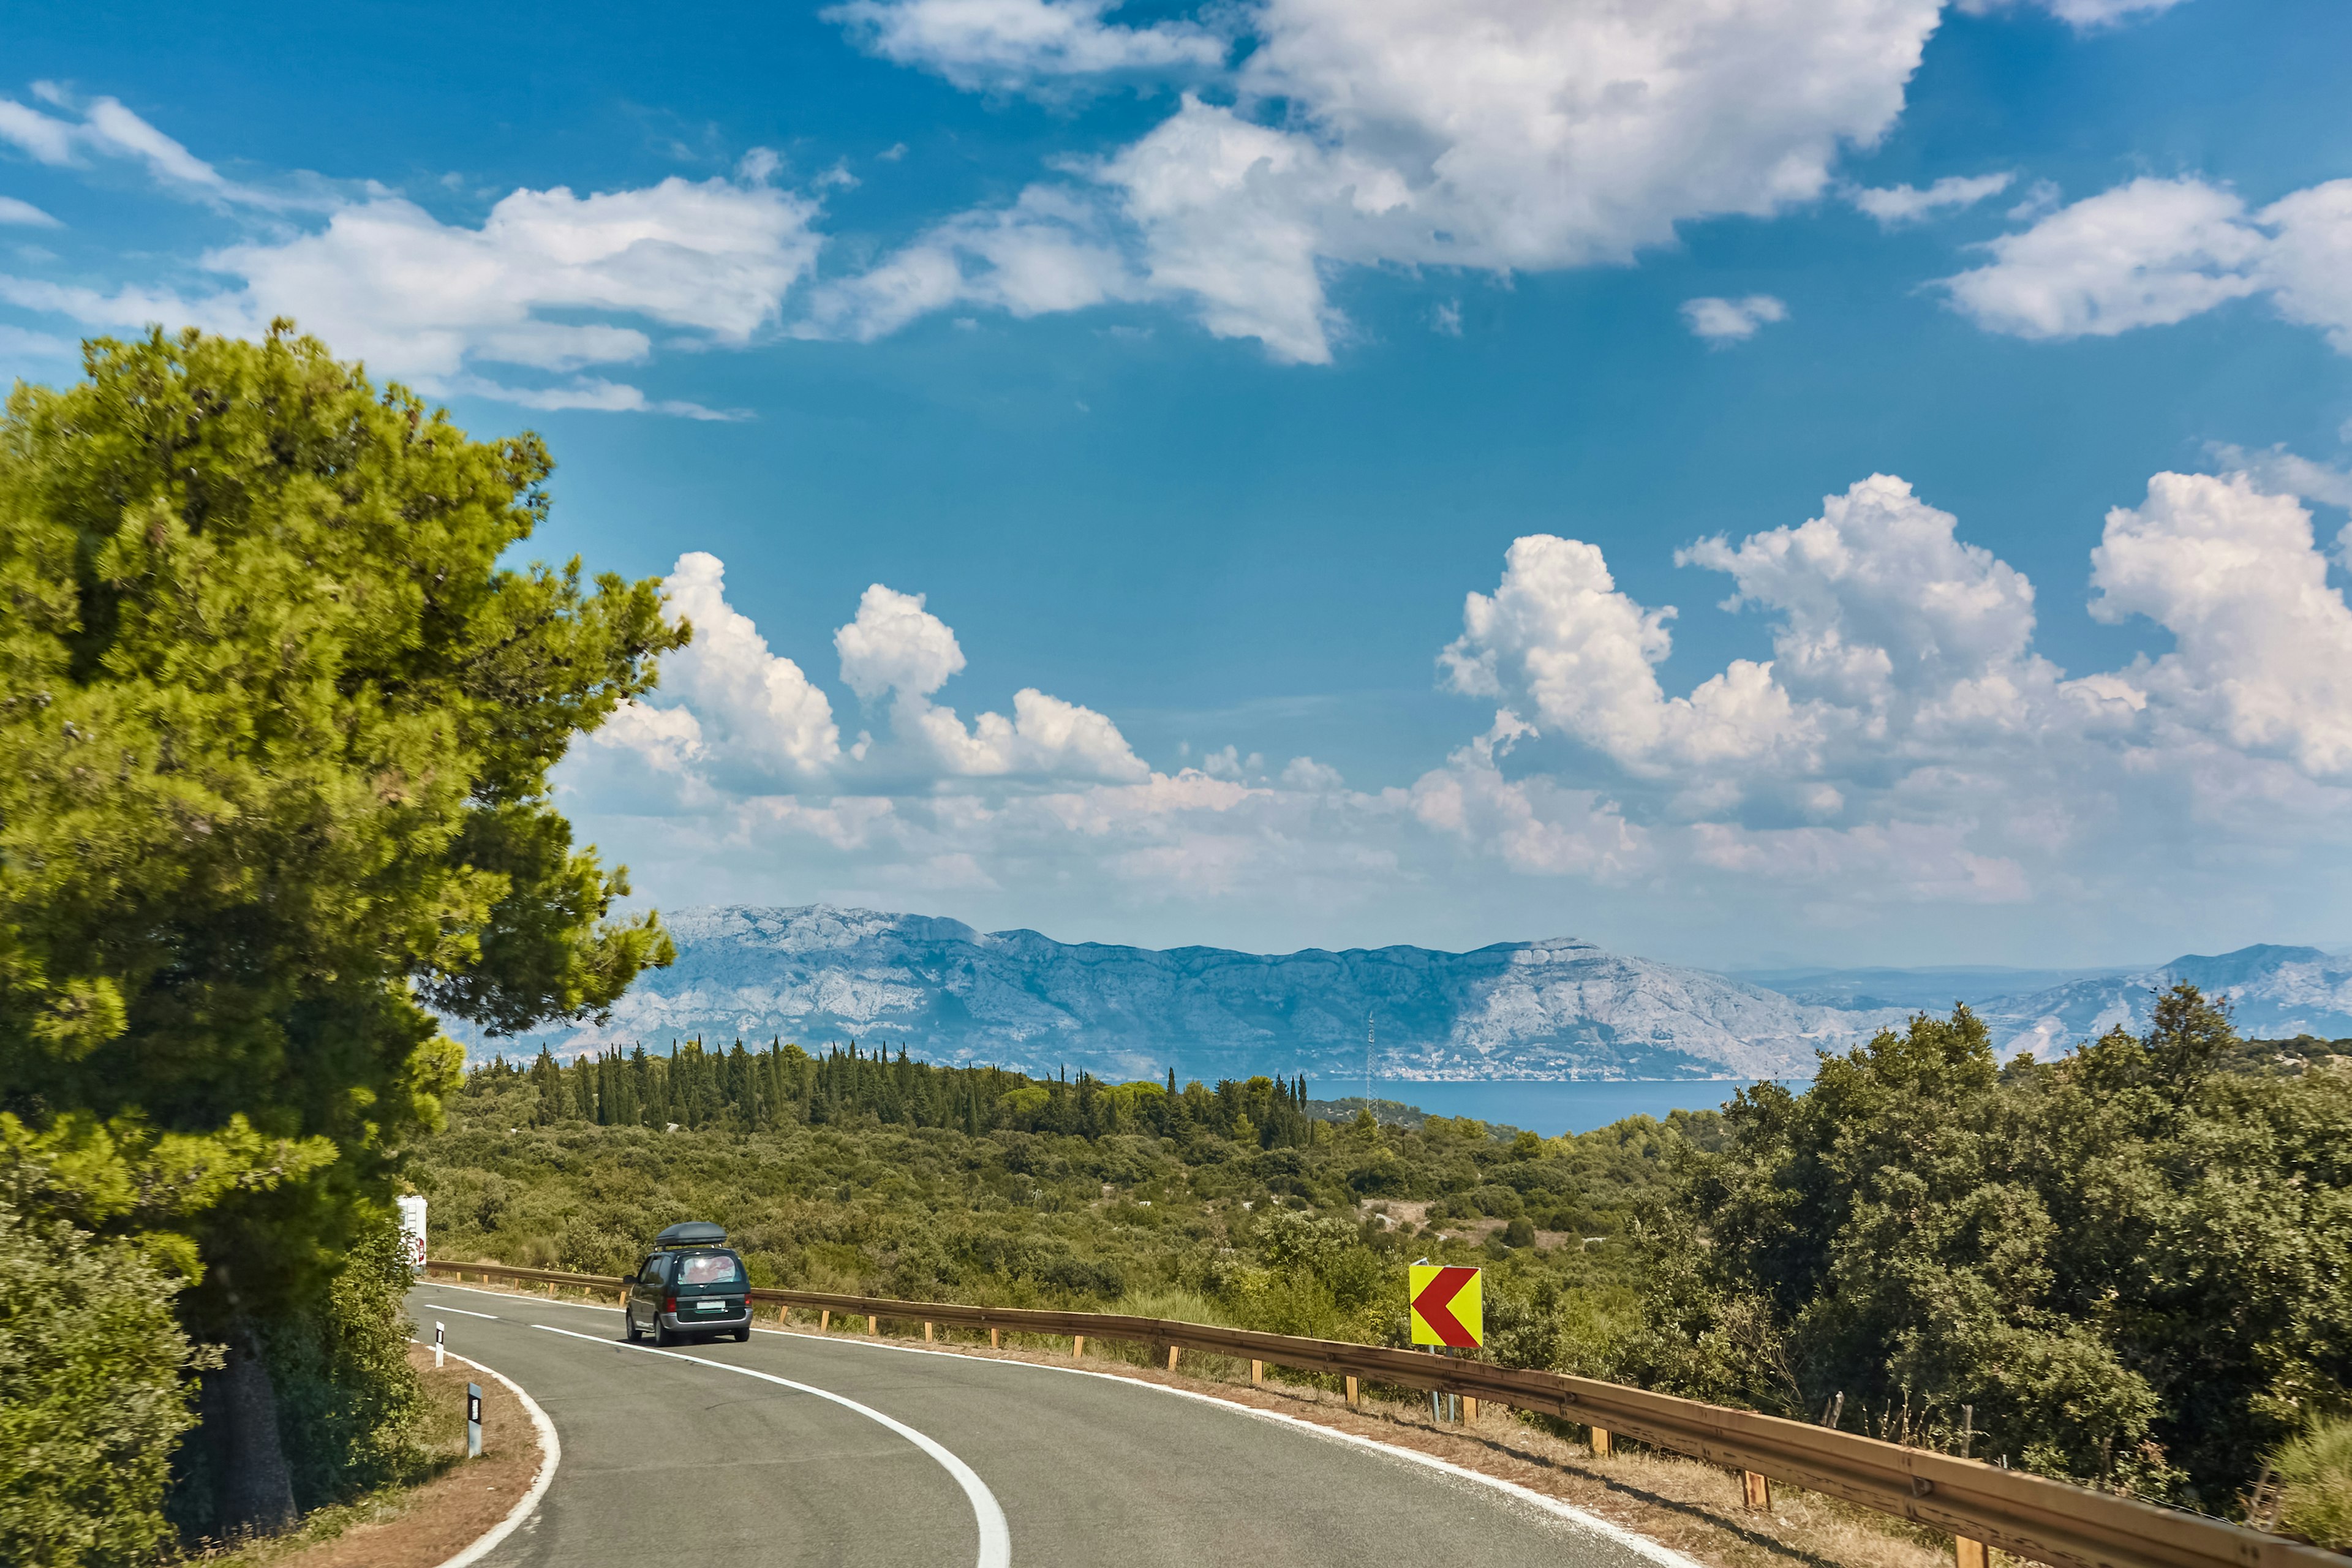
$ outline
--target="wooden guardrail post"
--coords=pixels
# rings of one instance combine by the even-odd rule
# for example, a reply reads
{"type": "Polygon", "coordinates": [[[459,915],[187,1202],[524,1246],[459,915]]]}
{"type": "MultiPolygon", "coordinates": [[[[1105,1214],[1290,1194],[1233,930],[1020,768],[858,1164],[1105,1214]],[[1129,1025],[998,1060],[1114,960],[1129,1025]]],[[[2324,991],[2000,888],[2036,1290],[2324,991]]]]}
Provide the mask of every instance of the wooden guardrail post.
{"type": "Polygon", "coordinates": [[[1466,1426],[1475,1426],[1478,1418],[1478,1400],[1474,1396],[1464,1396],[1462,1400],[1462,1423],[1466,1426]]]}
{"type": "Polygon", "coordinates": [[[1752,1471],[1742,1471],[1744,1506],[1749,1510],[1769,1511],[1770,1508],[1770,1482],[1764,1475],[1752,1471]]]}
{"type": "Polygon", "coordinates": [[[995,1327],[989,1328],[990,1346],[992,1350],[1001,1349],[1001,1331],[995,1327]]]}
{"type": "Polygon", "coordinates": [[[1964,1537],[1955,1537],[1956,1568],[1988,1568],[1989,1552],[1983,1542],[1964,1537]]]}
{"type": "Polygon", "coordinates": [[[1590,1429],[1590,1446],[1592,1456],[1597,1458],[1612,1458],[1613,1450],[1612,1433],[1606,1428],[1595,1426],[1590,1429]]]}
{"type": "Polygon", "coordinates": [[[1253,1359],[1250,1363],[1251,1367],[1250,1380],[1253,1385],[1261,1385],[1264,1381],[1264,1362],[1260,1359],[1253,1359]]]}
{"type": "Polygon", "coordinates": [[[1348,1406],[1352,1409],[1360,1409],[1360,1389],[1359,1379],[1352,1374],[1345,1377],[1345,1396],[1348,1406]]]}
{"type": "Polygon", "coordinates": [[[1171,1373],[1177,1371],[1181,1347],[1172,1343],[1168,1346],[1166,1370],[1171,1373]]]}
{"type": "Polygon", "coordinates": [[[928,1343],[934,1342],[934,1326],[932,1322],[926,1321],[922,1325],[924,1341],[928,1343]]]}
{"type": "Polygon", "coordinates": [[[1082,1359],[1085,1352],[1086,1335],[1081,1334],[1074,1336],[1072,1352],[1074,1359],[1082,1359]]]}
{"type": "Polygon", "coordinates": [[[820,1334],[829,1332],[830,1310],[820,1310],[820,1334]]]}
{"type": "Polygon", "coordinates": [[[867,1321],[867,1330],[870,1337],[879,1338],[883,1335],[879,1326],[879,1314],[870,1312],[866,1315],[867,1321]]]}

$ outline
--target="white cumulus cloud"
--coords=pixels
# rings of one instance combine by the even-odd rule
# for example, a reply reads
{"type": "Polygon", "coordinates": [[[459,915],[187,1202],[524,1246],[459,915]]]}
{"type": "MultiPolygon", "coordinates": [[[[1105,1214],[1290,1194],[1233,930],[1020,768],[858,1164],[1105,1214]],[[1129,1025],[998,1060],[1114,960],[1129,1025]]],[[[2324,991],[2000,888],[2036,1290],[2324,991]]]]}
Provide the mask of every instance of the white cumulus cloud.
{"type": "Polygon", "coordinates": [[[2171,637],[2172,652],[2073,679],[2033,648],[2035,591],[2021,572],[1959,537],[1957,521],[1890,475],[1861,480],[1806,523],[1686,546],[1676,559],[1729,574],[1737,589],[1724,607],[1760,609],[1770,620],[1771,660],[1735,659],[1681,696],[1661,688],[1672,608],[1646,608],[1617,587],[1598,548],[1537,534],[1514,542],[1497,591],[1467,597],[1463,636],[1440,655],[1444,682],[1463,694],[1505,702],[1491,731],[1415,785],[1415,813],[1427,826],[1476,837],[1517,870],[1576,859],[1534,848],[1542,792],[1610,784],[1652,867],[1706,868],[1849,910],[1877,901],[2011,902],[2113,878],[2119,864],[2162,881],[2146,847],[2197,837],[2266,843],[2294,828],[2323,843],[2343,839],[2352,801],[2339,787],[2352,772],[2352,609],[2329,581],[2307,510],[2244,474],[2155,476],[2143,505],[2115,510],[2092,556],[2093,615],[2111,622],[2146,616],[2171,637]],[[1488,827],[1465,826],[1478,801],[1488,827]]]}
{"type": "Polygon", "coordinates": [[[822,776],[842,759],[839,732],[829,700],[793,660],[774,654],[754,623],[727,602],[721,560],[705,552],[682,554],[665,583],[670,613],[690,620],[695,635],[688,647],[663,660],[662,683],[651,703],[624,708],[622,721],[598,732],[598,740],[634,748],[671,772],[694,760],[789,783],[822,776]]]}
{"type": "Polygon", "coordinates": [[[2142,506],[2110,511],[2102,542],[2093,552],[2094,616],[2106,621],[2144,615],[2173,634],[2176,649],[2128,675],[2186,721],[2206,727],[2237,749],[2280,754],[2314,777],[2352,774],[2352,609],[2326,579],[2326,563],[2315,545],[2311,514],[2290,497],[2262,492],[2243,474],[2226,478],[2167,473],[2153,478],[2142,506]]]}
{"type": "Polygon", "coordinates": [[[1758,294],[1736,300],[1718,297],[1698,297],[1685,301],[1679,309],[1691,333],[1716,346],[1748,340],[1763,324],[1783,321],[1789,313],[1783,301],[1772,296],[1758,294]]]}
{"type": "Polygon", "coordinates": [[[1702,541],[1679,553],[1678,560],[1727,573],[1738,585],[1732,605],[1753,605],[1775,615],[1773,679],[1825,724],[1833,711],[1842,724],[1892,739],[1930,724],[2020,721],[2032,695],[2048,687],[2056,672],[2029,653],[2034,625],[2033,589],[2023,574],[1981,548],[1958,540],[1957,517],[1926,504],[1900,479],[1877,474],[1825,500],[1821,518],[1750,536],[1735,548],[1721,537],[1702,541]]]}
{"type": "Polygon", "coordinates": [[[1570,734],[1638,772],[1750,757],[1808,739],[1785,693],[1771,682],[1769,667],[1741,659],[1685,697],[1666,698],[1653,668],[1671,652],[1670,607],[1648,611],[1616,587],[1600,550],[1590,542],[1535,534],[1513,542],[1496,594],[1468,594],[1464,611],[1465,632],[1439,656],[1449,685],[1465,695],[1505,697],[1530,707],[1537,725],[1570,734]]]}
{"type": "Polygon", "coordinates": [[[842,26],[861,47],[897,63],[930,70],[966,89],[1013,90],[1071,79],[1184,68],[1210,70],[1223,62],[1226,42],[1196,24],[1176,20],[1129,27],[1105,21],[1113,0],[849,0],[819,14],[842,26]]]}
{"type": "MultiPolygon", "coordinates": [[[[1147,294],[1184,304],[1213,335],[1259,339],[1278,360],[1322,363],[1348,327],[1328,295],[1334,270],[1359,265],[1459,266],[1496,272],[1627,262],[1643,248],[1673,242],[1677,223],[1725,215],[1769,216],[1822,195],[1845,148],[1874,143],[1892,125],[1940,8],[1935,0],[1673,0],[1638,7],[1547,0],[1399,0],[1373,6],[1343,0],[1266,0],[1238,15],[1254,44],[1231,79],[1232,104],[1188,95],[1156,129],[1053,187],[1065,201],[1098,204],[1123,240],[1126,270],[1093,269],[1094,288],[1065,289],[1066,308],[1147,294]]],[[[916,241],[929,293],[902,279],[819,328],[849,336],[911,318],[915,299],[989,300],[949,276],[941,251],[971,256],[961,227],[916,241]]]]}
{"type": "Polygon", "coordinates": [[[1139,780],[1150,773],[1113,723],[1101,713],[1029,688],[1015,692],[1013,717],[982,711],[968,729],[952,709],[932,703],[929,697],[965,667],[965,658],[951,628],[925,608],[925,598],[874,584],[863,595],[856,616],[834,636],[844,681],[869,704],[890,696],[892,731],[952,775],[1022,775],[1139,780]]]}
{"type": "Polygon", "coordinates": [[[895,690],[905,696],[926,698],[965,668],[965,657],[950,627],[925,609],[925,595],[902,594],[875,583],[865,591],[854,621],[837,629],[834,638],[844,681],[864,700],[874,703],[895,690]]]}
{"type": "MultiPolygon", "coordinates": [[[[817,247],[812,203],[765,184],[670,178],[648,188],[578,195],[567,189],[520,190],[498,202],[480,228],[444,224],[405,199],[383,197],[334,213],[324,230],[283,242],[229,247],[205,258],[208,268],[242,279],[242,290],[211,306],[255,321],[283,312],[384,371],[430,380],[455,377],[470,366],[491,362],[567,374],[586,366],[642,363],[653,346],[639,320],[693,332],[718,345],[741,345],[778,317],[783,293],[808,270],[817,247]]],[[[592,380],[553,392],[569,406],[638,408],[642,404],[592,380]]],[[[503,389],[477,382],[472,389],[495,396],[503,389]]]]}
{"type": "Polygon", "coordinates": [[[2285,319],[2322,330],[2336,351],[2352,355],[2352,180],[2333,181],[2301,191],[2252,213],[2235,193],[2195,178],[2142,178],[2053,211],[2025,230],[1988,242],[1991,263],[1942,280],[1954,306],[1988,330],[2034,339],[2062,339],[2178,323],[2233,300],[2267,293],[2285,319]]]}
{"type": "MultiPolygon", "coordinates": [[[[478,225],[445,221],[413,200],[373,187],[356,195],[315,190],[298,200],[236,184],[114,100],[97,98],[70,121],[0,99],[0,137],[44,163],[71,163],[92,153],[142,161],[164,183],[233,205],[268,206],[278,215],[252,237],[203,255],[193,269],[226,280],[219,287],[173,289],[131,284],[110,289],[32,277],[0,275],[0,300],[100,330],[137,330],[153,321],[253,336],[282,314],[383,374],[399,376],[436,395],[484,395],[533,407],[713,415],[692,402],[652,397],[637,386],[584,371],[651,360],[657,329],[708,346],[742,347],[780,324],[786,294],[811,272],[821,243],[814,200],[772,184],[775,157],[754,153],[736,180],[668,178],[647,187],[579,194],[566,187],[515,190],[495,204],[478,225]],[[489,366],[517,367],[553,380],[485,374],[489,366]]],[[[0,221],[44,222],[36,209],[18,202],[0,210],[0,221]]]]}
{"type": "Polygon", "coordinates": [[[1736,930],[1908,932],[1907,941],[2075,940],[2120,920],[2183,934],[2224,909],[2258,930],[2309,909],[2316,867],[2352,867],[2352,610],[2332,585],[2306,510],[2263,473],[2155,476],[2144,499],[2112,512],[2089,564],[2095,615],[2149,633],[2147,656],[2074,675],[2036,650],[2036,586],[1895,477],[1873,475],[1826,499],[1811,519],[1685,545],[1678,559],[1727,581],[1727,608],[1757,617],[1769,649],[1664,681],[1673,610],[1636,601],[1590,542],[1532,533],[1511,545],[1493,590],[1465,596],[1462,635],[1441,654],[1440,678],[1482,709],[1482,731],[1397,785],[1353,790],[1324,763],[1222,747],[1174,773],[1147,767],[1110,715],[1024,686],[1006,710],[965,721],[938,700],[968,672],[962,643],[920,596],[877,584],[835,637],[845,685],[878,710],[885,738],[843,746],[826,699],[727,597],[719,563],[689,554],[671,574],[672,603],[697,621],[697,646],[565,766],[566,807],[609,848],[625,844],[647,891],[667,902],[821,897],[1031,923],[1053,915],[1081,934],[1199,941],[1203,919],[1223,941],[1324,940],[1334,923],[1387,941],[1432,910],[1507,910],[1511,930],[1559,933],[1605,918],[1629,947],[1701,920],[1736,930]]]}

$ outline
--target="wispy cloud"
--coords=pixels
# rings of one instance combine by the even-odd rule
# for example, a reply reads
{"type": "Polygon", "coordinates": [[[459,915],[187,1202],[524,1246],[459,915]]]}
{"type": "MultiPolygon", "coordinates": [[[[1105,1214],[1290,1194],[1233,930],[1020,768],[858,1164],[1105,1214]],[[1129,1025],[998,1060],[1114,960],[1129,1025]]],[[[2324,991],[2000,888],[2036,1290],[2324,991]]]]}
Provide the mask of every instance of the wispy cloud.
{"type": "Polygon", "coordinates": [[[1938,214],[1972,205],[2007,190],[2015,181],[2014,172],[2001,172],[1976,176],[1947,176],[1924,188],[1905,184],[1879,188],[1850,186],[1845,193],[1852,204],[1887,229],[1924,220],[1938,214]]]}
{"type": "Polygon", "coordinates": [[[860,47],[897,63],[935,72],[964,89],[1057,92],[1082,79],[1142,72],[1211,71],[1223,63],[1229,42],[1197,23],[1177,20],[1130,27],[1108,22],[1112,0],[847,0],[819,14],[842,26],[860,47]]]}
{"type": "Polygon", "coordinates": [[[1684,302],[1679,310],[1691,332],[1713,346],[1725,346],[1748,340],[1763,325],[1785,320],[1789,314],[1784,302],[1773,296],[1759,294],[1735,300],[1717,297],[1696,298],[1684,302]]]}
{"type": "MultiPolygon", "coordinates": [[[[667,179],[650,186],[581,195],[564,187],[513,190],[477,225],[446,221],[415,201],[380,190],[323,198],[322,218],[295,212],[301,204],[234,182],[112,99],[88,102],[71,121],[0,100],[0,137],[43,162],[66,165],[96,154],[138,160],[166,185],[226,205],[270,207],[250,238],[220,247],[182,268],[179,287],[131,282],[111,289],[31,276],[0,275],[0,300],[100,331],[191,324],[249,336],[284,314],[385,374],[402,377],[436,395],[492,397],[531,408],[647,412],[708,419],[740,416],[584,371],[650,362],[656,327],[714,347],[741,347],[781,330],[785,296],[812,271],[820,245],[817,201],[773,184],[777,160],[751,155],[736,179],[667,179]]],[[[51,222],[29,205],[0,205],[0,221],[51,222]]],[[[76,101],[59,89],[41,89],[44,100],[62,109],[76,101]]]]}
{"type": "Polygon", "coordinates": [[[31,204],[14,197],[0,196],[0,225],[40,228],[56,228],[63,226],[58,219],[31,204]]]}

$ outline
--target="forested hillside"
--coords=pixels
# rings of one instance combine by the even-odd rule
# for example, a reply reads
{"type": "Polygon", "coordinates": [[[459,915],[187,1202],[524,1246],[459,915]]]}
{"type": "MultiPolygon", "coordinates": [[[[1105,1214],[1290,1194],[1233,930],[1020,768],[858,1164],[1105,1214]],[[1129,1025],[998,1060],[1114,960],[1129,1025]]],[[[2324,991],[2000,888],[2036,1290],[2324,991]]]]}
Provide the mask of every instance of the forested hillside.
{"type": "Polygon", "coordinates": [[[479,1068],[452,1101],[452,1124],[413,1160],[441,1254],[615,1273],[661,1225],[698,1216],[728,1226],[761,1282],[893,1296],[1115,1310],[1394,1344],[1405,1339],[1403,1265],[1417,1258],[1486,1264],[1491,1356],[1697,1394],[2227,1512],[2271,1455],[2342,1411],[2352,1360],[2352,1073],[2326,1053],[2247,1045],[2192,988],[2179,988],[2144,1037],[2113,1034],[2052,1064],[1997,1061],[1983,1026],[1964,1009],[1825,1059],[1806,1094],[1763,1084],[1718,1112],[1632,1121],[1557,1140],[1434,1116],[1411,1127],[1308,1116],[1301,1086],[1262,1078],[1212,1085],[1044,1080],[846,1049],[813,1057],[790,1045],[479,1068]]]}
{"type": "Polygon", "coordinates": [[[453,1102],[451,1129],[420,1150],[412,1170],[431,1205],[436,1252],[612,1273],[628,1266],[655,1229],[684,1216],[712,1218],[730,1227],[759,1281],[910,1297],[1125,1310],[1231,1321],[1289,1331],[1387,1340],[1402,1336],[1402,1264],[1419,1255],[1483,1255],[1496,1268],[1506,1353],[1549,1361],[1551,1349],[1507,1349],[1526,1310],[1541,1300],[1544,1335],[1573,1329],[1595,1348],[1631,1321],[1623,1237],[1640,1197],[1667,1174],[1675,1148],[1715,1141],[1714,1114],[1629,1121],[1578,1139],[1505,1138],[1478,1122],[1429,1117],[1417,1131],[1316,1121],[1303,1112],[1303,1088],[1260,1078],[1210,1086],[1049,1080],[844,1051],[811,1058],[794,1047],[707,1053],[689,1044],[673,1058],[644,1055],[476,1070],[453,1102]]]}

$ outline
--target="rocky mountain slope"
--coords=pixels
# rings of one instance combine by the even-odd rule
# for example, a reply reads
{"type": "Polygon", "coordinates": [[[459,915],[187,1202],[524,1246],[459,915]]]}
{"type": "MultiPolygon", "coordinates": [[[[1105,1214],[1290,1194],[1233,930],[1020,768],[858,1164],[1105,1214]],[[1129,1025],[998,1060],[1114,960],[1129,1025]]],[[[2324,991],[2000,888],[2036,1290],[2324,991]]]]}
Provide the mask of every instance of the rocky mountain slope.
{"type": "Polygon", "coordinates": [[[2250,1038],[2288,1038],[2305,1034],[2331,1039],[2352,1037],[2352,961],[2315,948],[2259,944],[2218,956],[2184,955],[2155,969],[2078,978],[2026,994],[1986,998],[1978,1008],[2008,1053],[2023,1048],[2046,1058],[2119,1025],[2136,1032],[2145,1026],[2156,994],[2175,984],[2188,981],[2210,995],[2228,998],[2239,1033],[2250,1038]]]}
{"type": "MultiPolygon", "coordinates": [[[[1574,939],[1500,944],[1461,954],[1408,947],[1262,955],[1204,947],[1162,951],[1053,941],[1030,930],[984,933],[954,921],[824,907],[698,909],[670,917],[679,962],[642,978],[606,1024],[543,1037],[560,1053],[637,1040],[658,1051],[677,1038],[887,1042],[935,1060],[990,1062],[1036,1071],[1082,1068],[1116,1079],[1158,1076],[1172,1066],[1183,1078],[1300,1071],[1330,1083],[1363,1073],[1368,1016],[1378,1033],[1373,1070],[1381,1079],[1750,1079],[1809,1074],[1817,1047],[1844,1047],[1901,1014],[1811,1005],[1722,976],[1613,953],[1574,939]]],[[[540,1045],[536,1037],[474,1043],[476,1054],[540,1045]]]]}

